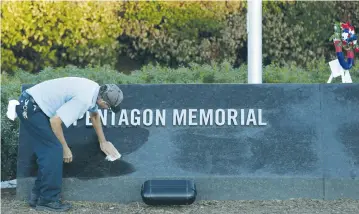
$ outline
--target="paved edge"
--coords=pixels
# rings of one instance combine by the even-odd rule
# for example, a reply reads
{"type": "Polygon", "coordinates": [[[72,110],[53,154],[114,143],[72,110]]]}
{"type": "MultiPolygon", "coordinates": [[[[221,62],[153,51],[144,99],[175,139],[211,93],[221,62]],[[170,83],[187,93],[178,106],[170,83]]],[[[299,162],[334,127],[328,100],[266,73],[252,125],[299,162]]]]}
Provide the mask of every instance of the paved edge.
{"type": "MultiPolygon", "coordinates": [[[[140,177],[114,177],[95,179],[89,179],[67,178],[63,179],[63,197],[65,200],[127,203],[142,201],[141,194],[141,187],[144,181],[151,179],[189,179],[194,180],[198,192],[196,200],[280,200],[300,198],[319,199],[354,198],[359,198],[359,194],[355,191],[359,185],[359,180],[349,182],[345,180],[326,182],[321,178],[305,178],[289,177],[267,178],[261,178],[218,176],[220,177],[154,177],[148,178],[140,177]],[[330,195],[324,191],[325,186],[330,189],[330,195]],[[347,190],[337,191],[338,188],[342,188],[343,184],[347,190]]],[[[22,200],[27,198],[27,194],[33,185],[34,178],[28,178],[24,179],[18,179],[17,198],[22,200]]]]}

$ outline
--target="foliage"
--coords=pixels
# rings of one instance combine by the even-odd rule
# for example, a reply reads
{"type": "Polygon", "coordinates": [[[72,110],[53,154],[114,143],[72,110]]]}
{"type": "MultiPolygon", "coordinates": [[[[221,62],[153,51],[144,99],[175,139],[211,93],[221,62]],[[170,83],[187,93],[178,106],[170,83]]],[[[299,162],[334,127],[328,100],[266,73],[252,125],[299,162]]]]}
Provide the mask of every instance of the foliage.
{"type": "Polygon", "coordinates": [[[47,66],[61,66],[69,64],[75,64],[79,66],[88,65],[102,65],[107,64],[112,65],[115,61],[119,45],[116,39],[121,33],[120,22],[117,21],[116,10],[113,8],[120,4],[115,2],[108,3],[84,2],[86,3],[66,2],[33,2],[5,2],[1,4],[2,20],[1,24],[2,52],[4,55],[1,61],[2,67],[2,71],[9,72],[13,70],[15,65],[18,67],[28,71],[38,71],[47,66]]]}
{"type": "MultiPolygon", "coordinates": [[[[203,64],[228,62],[236,66],[246,62],[247,56],[247,48],[246,15],[247,5],[245,1],[145,1],[95,2],[78,1],[74,2],[41,2],[37,1],[25,2],[8,1],[1,4],[2,28],[2,55],[1,59],[2,67],[2,72],[12,72],[18,67],[31,72],[37,72],[48,66],[57,67],[71,64],[80,67],[109,65],[113,68],[119,65],[121,57],[126,56],[135,60],[140,64],[145,64],[149,62],[157,62],[162,65],[174,67],[179,66],[187,66],[192,62],[203,64]]],[[[352,24],[356,25],[359,18],[359,2],[353,2],[347,3],[339,1],[323,3],[319,1],[263,1],[263,55],[265,64],[276,63],[283,65],[289,63],[304,66],[311,61],[315,61],[323,57],[328,60],[332,59],[335,55],[333,44],[326,39],[333,33],[333,23],[347,20],[342,14],[349,14],[352,24]]]]}
{"type": "Polygon", "coordinates": [[[320,59],[324,58],[328,61],[336,57],[333,41],[328,42],[328,38],[333,34],[333,23],[347,21],[345,14],[349,14],[352,25],[358,25],[359,15],[359,2],[354,2],[330,1],[323,2],[319,1],[298,1],[294,4],[288,4],[281,13],[269,13],[264,17],[263,30],[263,56],[268,62],[284,64],[289,63],[304,66],[308,63],[314,62],[320,59]]]}
{"type": "MultiPolygon", "coordinates": [[[[127,29],[125,34],[121,36],[120,41],[126,42],[129,46],[124,46],[124,52],[133,58],[146,59],[149,61],[156,61],[166,65],[174,66],[187,65],[191,62],[202,63],[207,64],[213,62],[219,63],[227,61],[234,65],[239,65],[246,60],[247,51],[246,46],[247,33],[246,26],[246,11],[247,5],[246,1],[220,1],[214,2],[202,1],[190,2],[156,2],[146,3],[146,8],[144,2],[132,2],[129,6],[132,10],[127,9],[125,13],[128,20],[122,28],[127,29]],[[156,14],[148,12],[149,8],[154,8],[150,11],[156,11],[156,14]]],[[[281,14],[280,7],[288,4],[288,1],[268,2],[264,1],[263,6],[264,14],[276,12],[281,14]]]]}
{"type": "MultiPolygon", "coordinates": [[[[2,71],[11,72],[17,67],[29,71],[36,72],[47,66],[57,67],[72,64],[77,66],[98,65],[108,65],[115,66],[118,58],[123,54],[132,57],[154,59],[159,61],[168,62],[168,56],[173,54],[173,59],[179,62],[197,59],[199,61],[204,57],[210,58],[212,50],[209,46],[212,41],[197,39],[205,34],[219,34],[220,29],[225,28],[223,24],[226,16],[235,11],[241,6],[242,2],[160,2],[152,1],[150,2],[20,2],[6,2],[1,5],[2,19],[2,71]],[[201,56],[196,48],[200,46],[207,50],[201,56]],[[186,48],[194,46],[192,52],[186,48]],[[169,54],[165,50],[169,50],[169,54]]],[[[219,43],[216,50],[219,50],[219,43]]]]}
{"type": "Polygon", "coordinates": [[[161,1],[157,2],[127,2],[122,10],[124,20],[122,27],[124,29],[124,34],[120,36],[119,41],[124,45],[121,52],[140,61],[155,61],[172,66],[176,66],[194,61],[198,63],[208,63],[211,61],[235,60],[236,55],[235,51],[239,44],[243,42],[243,36],[245,33],[243,17],[237,15],[242,7],[243,2],[207,2],[203,1],[193,2],[165,2],[161,1]]]}

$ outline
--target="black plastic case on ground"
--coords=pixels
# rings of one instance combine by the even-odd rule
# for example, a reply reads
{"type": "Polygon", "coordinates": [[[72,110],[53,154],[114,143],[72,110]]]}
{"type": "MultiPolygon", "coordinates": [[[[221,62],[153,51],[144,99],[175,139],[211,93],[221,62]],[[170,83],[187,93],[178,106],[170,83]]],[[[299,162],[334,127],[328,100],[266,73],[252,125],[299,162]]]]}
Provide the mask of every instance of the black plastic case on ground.
{"type": "Polygon", "coordinates": [[[149,180],[144,182],[141,189],[141,195],[144,203],[148,205],[189,205],[193,203],[196,199],[197,193],[196,187],[194,182],[189,180],[149,180]]]}

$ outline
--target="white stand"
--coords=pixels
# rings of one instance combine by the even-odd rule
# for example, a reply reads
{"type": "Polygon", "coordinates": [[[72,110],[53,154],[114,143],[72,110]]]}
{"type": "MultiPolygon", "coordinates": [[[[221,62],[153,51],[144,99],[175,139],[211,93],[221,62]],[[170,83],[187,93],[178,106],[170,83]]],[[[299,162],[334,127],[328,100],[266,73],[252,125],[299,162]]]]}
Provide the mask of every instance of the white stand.
{"type": "Polygon", "coordinates": [[[329,63],[331,70],[331,74],[327,82],[327,83],[331,83],[334,77],[335,78],[341,76],[342,82],[343,83],[352,83],[351,75],[350,74],[348,70],[344,70],[341,66],[338,60],[338,59],[334,60],[329,62],[329,63]]]}

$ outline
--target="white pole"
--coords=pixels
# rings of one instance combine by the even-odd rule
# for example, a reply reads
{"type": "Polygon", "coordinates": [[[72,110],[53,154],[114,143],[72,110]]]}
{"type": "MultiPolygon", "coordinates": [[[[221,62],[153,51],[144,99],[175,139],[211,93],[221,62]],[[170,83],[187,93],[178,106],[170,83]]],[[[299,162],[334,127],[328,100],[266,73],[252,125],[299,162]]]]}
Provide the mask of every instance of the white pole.
{"type": "Polygon", "coordinates": [[[247,52],[248,54],[248,83],[254,84],[258,84],[262,83],[262,0],[247,0],[248,4],[247,21],[248,48],[247,52]]]}

